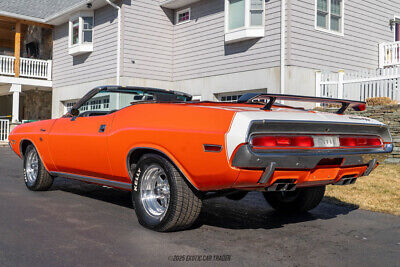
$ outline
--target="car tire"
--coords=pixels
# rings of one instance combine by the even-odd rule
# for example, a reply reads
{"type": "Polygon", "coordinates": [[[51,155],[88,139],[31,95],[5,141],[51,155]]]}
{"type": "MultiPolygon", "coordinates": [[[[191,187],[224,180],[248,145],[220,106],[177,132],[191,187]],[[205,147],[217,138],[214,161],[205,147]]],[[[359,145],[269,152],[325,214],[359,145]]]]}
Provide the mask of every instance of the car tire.
{"type": "Polygon", "coordinates": [[[263,192],[264,197],[269,204],[276,210],[281,212],[290,213],[299,213],[306,212],[318,206],[322,200],[325,192],[325,186],[320,186],[316,187],[299,188],[294,191],[286,192],[263,192]]]}
{"type": "Polygon", "coordinates": [[[132,198],[139,223],[145,227],[160,232],[166,232],[182,230],[189,228],[196,220],[200,214],[202,203],[201,199],[197,197],[194,191],[174,165],[167,159],[157,154],[145,154],[139,161],[136,167],[132,172],[134,176],[132,183],[132,198]]]}
{"type": "Polygon", "coordinates": [[[23,163],[24,177],[25,184],[27,188],[33,191],[46,191],[52,186],[53,182],[53,177],[49,174],[44,166],[38,153],[36,149],[33,145],[28,145],[24,155],[23,163]]]}

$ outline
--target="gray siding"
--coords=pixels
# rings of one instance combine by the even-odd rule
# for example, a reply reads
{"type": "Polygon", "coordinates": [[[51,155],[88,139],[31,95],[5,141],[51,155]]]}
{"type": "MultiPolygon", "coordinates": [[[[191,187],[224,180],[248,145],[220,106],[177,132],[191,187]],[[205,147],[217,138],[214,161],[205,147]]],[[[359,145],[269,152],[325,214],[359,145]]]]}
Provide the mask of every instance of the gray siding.
{"type": "Polygon", "coordinates": [[[68,54],[68,23],[55,27],[54,31],[53,54],[53,83],[55,88],[76,84],[114,77],[116,76],[117,52],[117,11],[108,5],[95,11],[94,34],[93,38],[94,52],[77,56],[72,56],[68,54]]]}
{"type": "Polygon", "coordinates": [[[400,8],[400,2],[389,0],[376,1],[372,0],[345,0],[344,19],[344,36],[339,36],[319,31],[315,29],[315,0],[289,0],[290,20],[288,54],[288,64],[291,65],[309,68],[336,71],[340,69],[349,70],[370,69],[374,69],[378,68],[378,44],[381,42],[393,42],[393,32],[389,26],[389,21],[400,8]]]}
{"type": "Polygon", "coordinates": [[[204,0],[191,5],[191,20],[190,22],[174,26],[174,47],[173,51],[174,55],[173,60],[174,80],[182,80],[239,72],[279,66],[280,54],[280,0],[271,0],[266,3],[266,37],[262,38],[225,45],[224,40],[224,0],[204,0]]]}
{"type": "Polygon", "coordinates": [[[160,1],[150,0],[124,0],[124,24],[123,67],[123,76],[128,77],[161,80],[171,81],[173,76],[172,71],[172,60],[173,56],[172,52],[173,42],[173,12],[170,10],[164,10],[159,5],[160,1]]]}

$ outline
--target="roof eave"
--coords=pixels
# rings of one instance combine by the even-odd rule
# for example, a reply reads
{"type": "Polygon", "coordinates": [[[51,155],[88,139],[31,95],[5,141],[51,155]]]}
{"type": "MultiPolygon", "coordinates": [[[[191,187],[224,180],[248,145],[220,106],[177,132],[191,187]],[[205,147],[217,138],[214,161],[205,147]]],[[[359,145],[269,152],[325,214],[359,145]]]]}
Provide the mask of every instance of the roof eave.
{"type": "Polygon", "coordinates": [[[107,2],[104,0],[92,0],[90,3],[93,5],[89,8],[88,9],[87,5],[89,2],[88,0],[84,0],[79,3],[74,5],[67,9],[62,10],[62,11],[52,15],[46,18],[45,21],[46,23],[54,25],[59,25],[68,21],[69,19],[70,14],[83,10],[95,10],[99,8],[107,5],[107,2]]]}
{"type": "Polygon", "coordinates": [[[160,5],[162,7],[170,9],[177,9],[194,3],[199,1],[201,0],[165,0],[161,2],[160,5]]]}
{"type": "Polygon", "coordinates": [[[5,11],[0,11],[0,16],[10,17],[13,18],[21,20],[26,20],[41,23],[46,23],[44,19],[40,18],[39,18],[28,16],[18,14],[5,11]]]}

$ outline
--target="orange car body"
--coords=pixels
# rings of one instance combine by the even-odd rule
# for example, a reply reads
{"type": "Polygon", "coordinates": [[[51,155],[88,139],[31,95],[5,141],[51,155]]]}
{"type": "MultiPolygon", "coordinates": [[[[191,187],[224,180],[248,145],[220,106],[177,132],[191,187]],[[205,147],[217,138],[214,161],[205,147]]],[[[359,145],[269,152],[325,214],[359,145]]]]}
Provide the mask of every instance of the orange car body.
{"type": "MultiPolygon", "coordinates": [[[[297,166],[276,166],[267,181],[260,183],[260,179],[266,171],[266,166],[238,166],[236,156],[249,146],[248,132],[250,127],[249,122],[267,123],[269,120],[276,121],[318,122],[333,123],[332,130],[336,124],[360,125],[368,129],[374,128],[377,134],[384,133],[382,145],[374,153],[390,152],[391,139],[386,126],[370,119],[363,120],[353,117],[275,106],[270,110],[259,110],[262,105],[230,103],[191,102],[187,103],[146,103],[129,106],[111,114],[100,116],[71,118],[67,117],[24,124],[17,127],[12,131],[9,137],[11,148],[22,158],[24,148],[29,141],[35,146],[45,167],[50,174],[79,179],[85,177],[84,181],[130,190],[132,185],[131,160],[136,151],[153,151],[163,155],[173,162],[190,183],[200,191],[210,191],[233,188],[249,190],[266,189],[280,179],[294,179],[298,187],[305,186],[332,184],[337,182],[343,177],[361,177],[370,166],[368,161],[362,161],[365,153],[361,149],[356,158],[351,154],[356,163],[344,164],[347,156],[331,155],[322,158],[312,167],[301,167],[303,159],[308,160],[309,156],[295,156],[298,160],[297,166]],[[214,150],[206,150],[207,144],[221,148],[214,150]],[[332,160],[339,157],[342,162],[332,160]],[[98,132],[103,125],[104,131],[98,132]]],[[[286,155],[279,155],[280,160],[284,159],[286,155]]]]}

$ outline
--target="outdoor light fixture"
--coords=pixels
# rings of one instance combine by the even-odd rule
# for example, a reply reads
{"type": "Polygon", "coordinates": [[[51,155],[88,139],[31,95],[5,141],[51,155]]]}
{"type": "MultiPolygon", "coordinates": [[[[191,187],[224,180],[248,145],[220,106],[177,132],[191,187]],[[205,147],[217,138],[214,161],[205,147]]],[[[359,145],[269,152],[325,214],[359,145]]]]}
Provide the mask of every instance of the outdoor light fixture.
{"type": "Polygon", "coordinates": [[[393,28],[393,27],[396,23],[400,24],[400,19],[398,18],[394,18],[389,20],[389,24],[391,28],[392,30],[393,28]]]}

